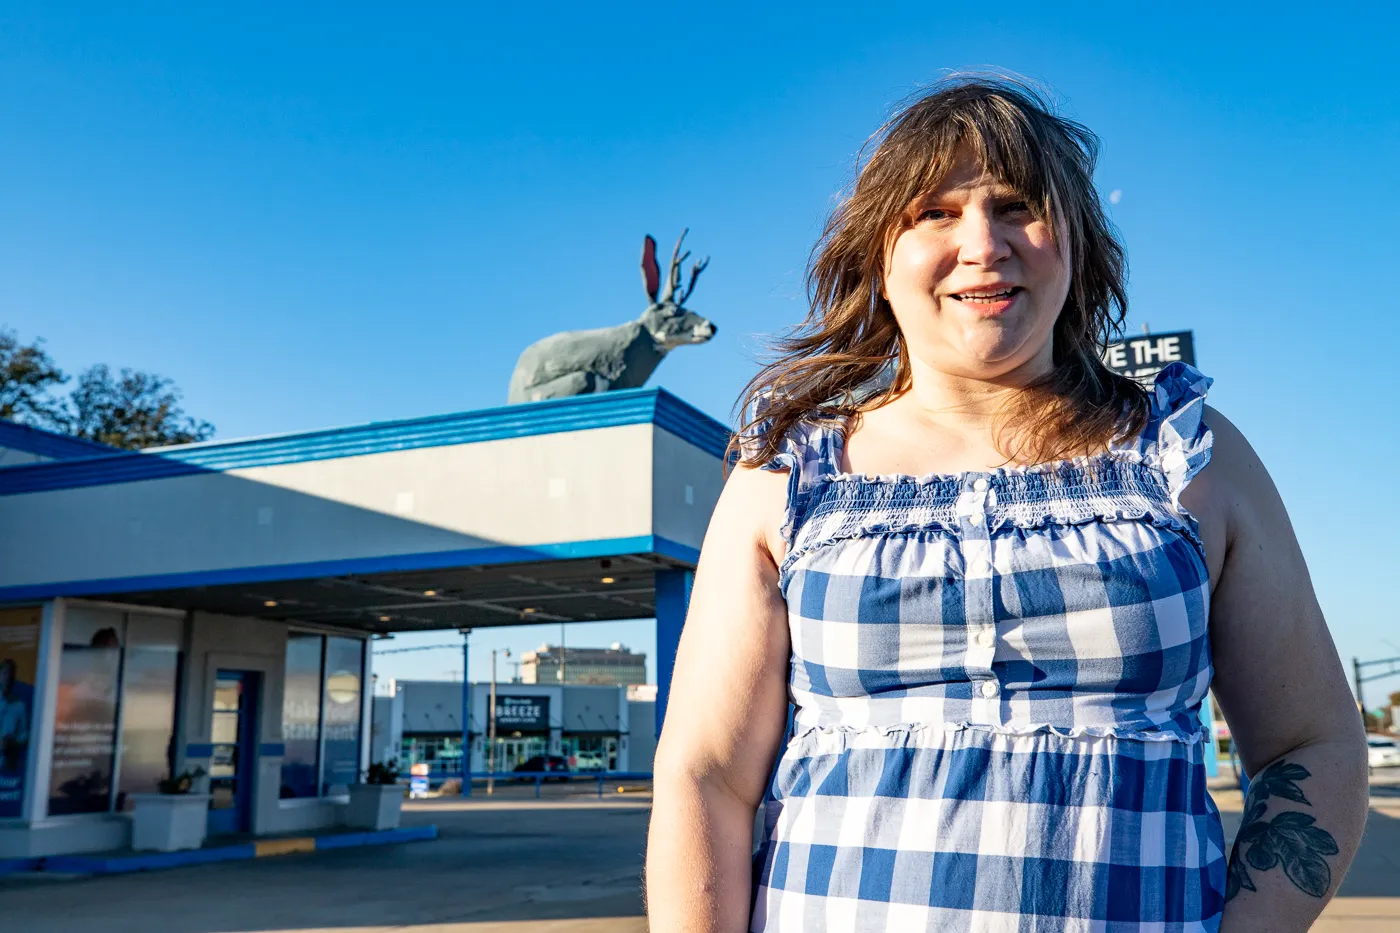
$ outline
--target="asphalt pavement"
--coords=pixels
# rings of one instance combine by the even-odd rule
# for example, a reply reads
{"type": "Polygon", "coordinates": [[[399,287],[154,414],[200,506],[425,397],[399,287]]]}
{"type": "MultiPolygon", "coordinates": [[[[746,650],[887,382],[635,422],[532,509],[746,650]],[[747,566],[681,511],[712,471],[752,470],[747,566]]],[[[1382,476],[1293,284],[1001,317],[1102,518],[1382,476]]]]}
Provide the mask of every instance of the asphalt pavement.
{"type": "MultiPolygon", "coordinates": [[[[440,839],[393,846],[312,853],[131,875],[82,878],[0,878],[0,930],[30,933],[504,933],[642,933],[646,930],[640,882],[650,801],[645,794],[610,792],[604,800],[560,787],[538,802],[525,788],[503,788],[495,798],[426,800],[406,804],[404,824],[437,823],[440,839]]],[[[1397,933],[1400,929],[1400,775],[1378,774],[1364,844],[1340,892],[1314,929],[1320,933],[1397,933]]],[[[1221,788],[1215,792],[1230,838],[1239,824],[1239,792],[1221,788]]]]}

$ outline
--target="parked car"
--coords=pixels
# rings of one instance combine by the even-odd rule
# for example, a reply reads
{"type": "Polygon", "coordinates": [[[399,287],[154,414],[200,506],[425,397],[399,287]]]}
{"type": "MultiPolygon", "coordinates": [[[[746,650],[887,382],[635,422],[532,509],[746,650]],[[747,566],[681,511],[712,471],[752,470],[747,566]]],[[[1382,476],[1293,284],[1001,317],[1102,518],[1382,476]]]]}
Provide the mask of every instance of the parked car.
{"type": "Polygon", "coordinates": [[[1367,735],[1369,764],[1370,768],[1400,766],[1400,743],[1397,739],[1375,734],[1367,735]]]}
{"type": "Polygon", "coordinates": [[[607,761],[601,753],[591,752],[580,752],[575,755],[576,769],[582,772],[592,772],[603,771],[607,769],[607,761]]]}
{"type": "Polygon", "coordinates": [[[534,772],[561,772],[565,775],[553,780],[568,780],[567,775],[571,770],[567,759],[561,756],[552,755],[536,756],[526,760],[514,768],[514,772],[519,773],[524,772],[532,775],[524,780],[531,780],[534,772]]]}

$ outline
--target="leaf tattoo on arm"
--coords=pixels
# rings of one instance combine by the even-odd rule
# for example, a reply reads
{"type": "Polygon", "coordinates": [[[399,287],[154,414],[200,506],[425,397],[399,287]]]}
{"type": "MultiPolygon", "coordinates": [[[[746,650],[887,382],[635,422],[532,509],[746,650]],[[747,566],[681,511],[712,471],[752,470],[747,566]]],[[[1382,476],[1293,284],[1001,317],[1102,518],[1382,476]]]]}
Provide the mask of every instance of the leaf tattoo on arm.
{"type": "Polygon", "coordinates": [[[1267,871],[1282,864],[1285,876],[1299,889],[1314,897],[1323,898],[1332,884],[1331,870],[1324,856],[1339,854],[1339,848],[1333,836],[1315,825],[1315,818],[1298,810],[1279,813],[1271,821],[1263,819],[1269,796],[1312,806],[1297,783],[1311,776],[1305,767],[1281,759],[1267,767],[1250,785],[1243,822],[1234,844],[1227,873],[1225,900],[1230,901],[1242,890],[1257,891],[1249,870],[1267,871]]]}

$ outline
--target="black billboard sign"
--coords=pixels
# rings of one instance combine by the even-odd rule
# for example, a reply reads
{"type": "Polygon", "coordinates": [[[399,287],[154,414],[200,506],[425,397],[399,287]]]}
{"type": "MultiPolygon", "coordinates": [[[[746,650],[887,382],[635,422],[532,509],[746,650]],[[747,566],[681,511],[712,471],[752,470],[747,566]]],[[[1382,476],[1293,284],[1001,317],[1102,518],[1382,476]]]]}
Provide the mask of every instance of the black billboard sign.
{"type": "Polygon", "coordinates": [[[549,708],[550,696],[504,696],[498,695],[496,701],[496,722],[498,730],[538,730],[545,731],[549,729],[549,708]]]}
{"type": "Polygon", "coordinates": [[[1192,331],[1182,331],[1156,334],[1144,334],[1104,347],[1102,355],[1103,361],[1113,371],[1150,385],[1158,373],[1170,363],[1179,360],[1194,366],[1195,361],[1192,331]]]}

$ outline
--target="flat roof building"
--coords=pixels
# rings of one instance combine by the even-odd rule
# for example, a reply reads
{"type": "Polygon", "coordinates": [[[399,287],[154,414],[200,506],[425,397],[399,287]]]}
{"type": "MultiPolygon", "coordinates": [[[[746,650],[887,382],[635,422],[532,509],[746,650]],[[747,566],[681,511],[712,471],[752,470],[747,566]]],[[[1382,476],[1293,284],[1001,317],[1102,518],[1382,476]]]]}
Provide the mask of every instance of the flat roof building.
{"type": "MultiPolygon", "coordinates": [[[[470,746],[469,768],[475,773],[509,771],[537,756],[550,755],[565,757],[575,769],[583,771],[650,771],[655,743],[653,701],[633,701],[626,686],[497,683],[496,755],[490,755],[489,683],[472,683],[467,733],[470,746]]],[[[397,681],[391,685],[392,694],[374,697],[373,746],[376,759],[396,758],[403,766],[427,761],[435,778],[449,778],[461,775],[463,725],[461,681],[397,681]]]]}
{"type": "MultiPolygon", "coordinates": [[[[208,794],[208,832],[265,835],[314,830],[343,822],[349,787],[373,761],[370,639],[383,633],[654,617],[657,621],[658,727],[700,543],[722,483],[728,428],[660,389],[641,389],[345,428],[127,452],[0,422],[0,711],[0,859],[113,850],[131,845],[131,795],[152,792],[160,779],[192,771],[197,794],[208,794]]],[[[578,712],[603,735],[621,736],[627,698],[612,687],[609,702],[550,700],[549,718],[578,712]]],[[[457,703],[459,727],[478,719],[486,703],[476,689],[457,703]]],[[[554,719],[525,728],[523,700],[516,712],[521,728],[553,741],[554,719]]],[[[507,695],[529,696],[559,687],[513,685],[507,695]]]]}
{"type": "Polygon", "coordinates": [[[521,655],[520,681],[526,684],[569,684],[627,686],[645,684],[647,679],[645,653],[635,653],[619,642],[608,648],[578,648],[545,644],[533,651],[521,655]]]}

